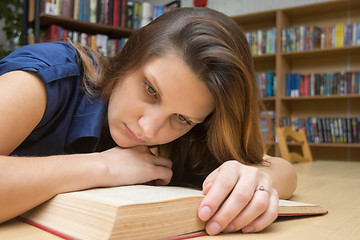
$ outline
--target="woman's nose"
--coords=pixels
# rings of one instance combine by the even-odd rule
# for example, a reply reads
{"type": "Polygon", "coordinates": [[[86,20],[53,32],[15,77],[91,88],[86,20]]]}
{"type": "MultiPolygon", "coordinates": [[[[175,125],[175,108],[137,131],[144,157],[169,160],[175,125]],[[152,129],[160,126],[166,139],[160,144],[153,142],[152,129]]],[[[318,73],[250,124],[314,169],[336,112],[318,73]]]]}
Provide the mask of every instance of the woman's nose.
{"type": "Polygon", "coordinates": [[[154,110],[143,114],[140,118],[138,122],[141,129],[142,129],[144,137],[147,139],[151,139],[155,137],[166,122],[166,117],[158,110],[154,110]]]}

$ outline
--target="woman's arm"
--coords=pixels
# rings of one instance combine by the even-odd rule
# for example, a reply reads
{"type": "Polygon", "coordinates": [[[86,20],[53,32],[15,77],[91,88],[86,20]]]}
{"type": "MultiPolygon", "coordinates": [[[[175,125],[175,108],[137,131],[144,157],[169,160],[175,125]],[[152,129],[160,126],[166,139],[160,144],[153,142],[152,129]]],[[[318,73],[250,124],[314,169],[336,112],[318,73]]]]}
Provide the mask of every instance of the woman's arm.
{"type": "Polygon", "coordinates": [[[265,166],[259,165],[255,166],[260,170],[268,173],[271,177],[273,186],[277,191],[280,199],[287,199],[291,197],[296,188],[297,184],[297,175],[293,166],[291,163],[281,158],[273,157],[266,154],[263,159],[269,163],[268,165],[265,161],[265,166]]]}
{"type": "Polygon", "coordinates": [[[13,71],[0,76],[0,155],[8,155],[20,145],[42,119],[46,108],[47,96],[45,86],[35,73],[20,71],[13,71]]]}
{"type": "Polygon", "coordinates": [[[99,153],[38,157],[18,157],[8,156],[31,132],[40,121],[44,113],[46,105],[46,92],[43,84],[36,74],[20,71],[15,71],[0,76],[0,167],[1,171],[0,178],[0,203],[1,209],[0,222],[5,221],[38,205],[59,193],[84,189],[93,187],[125,185],[148,182],[156,179],[158,184],[166,184],[170,181],[172,174],[170,160],[152,155],[147,147],[137,147],[129,149],[122,149],[118,147],[99,153]]]}
{"type": "Polygon", "coordinates": [[[199,208],[198,213],[199,217],[204,221],[208,221],[206,225],[206,230],[211,236],[220,232],[233,232],[241,229],[244,232],[254,232],[261,231],[270,224],[277,218],[278,204],[279,196],[286,198],[290,197],[296,187],[296,174],[291,164],[283,159],[266,156],[264,157],[270,164],[263,166],[258,165],[250,166],[242,164],[237,161],[227,161],[209,175],[205,180],[203,184],[203,191],[205,196],[199,208]],[[263,191],[258,188],[261,186],[265,187],[263,191]]]}

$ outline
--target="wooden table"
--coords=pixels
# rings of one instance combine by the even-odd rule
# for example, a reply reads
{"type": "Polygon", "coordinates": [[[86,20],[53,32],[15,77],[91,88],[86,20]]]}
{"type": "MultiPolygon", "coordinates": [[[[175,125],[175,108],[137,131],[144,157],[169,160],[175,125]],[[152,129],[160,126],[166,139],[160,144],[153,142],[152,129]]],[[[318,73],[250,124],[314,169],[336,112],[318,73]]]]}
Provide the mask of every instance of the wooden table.
{"type": "MultiPolygon", "coordinates": [[[[316,161],[315,162],[298,164],[294,165],[298,174],[298,187],[294,195],[290,200],[319,204],[330,212],[326,215],[322,216],[302,217],[280,217],[270,226],[260,233],[250,234],[235,233],[231,234],[223,234],[219,236],[207,236],[196,238],[197,240],[216,239],[239,239],[243,240],[252,239],[264,239],[268,240],[275,239],[287,239],[292,240],[297,239],[302,240],[313,239],[336,240],[340,239],[347,240],[356,240],[360,239],[360,162],[346,162],[316,161]]],[[[0,225],[0,239],[60,239],[58,237],[29,225],[16,220],[12,220],[0,225]]]]}

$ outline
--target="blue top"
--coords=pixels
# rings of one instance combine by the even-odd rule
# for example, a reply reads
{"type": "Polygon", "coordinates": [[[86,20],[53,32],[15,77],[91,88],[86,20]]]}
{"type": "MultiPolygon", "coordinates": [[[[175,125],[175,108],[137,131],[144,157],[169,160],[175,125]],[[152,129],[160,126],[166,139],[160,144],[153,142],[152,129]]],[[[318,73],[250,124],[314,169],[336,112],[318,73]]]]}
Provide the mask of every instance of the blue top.
{"type": "Polygon", "coordinates": [[[89,96],[83,92],[82,75],[82,70],[78,68],[76,53],[75,49],[68,43],[41,43],[39,44],[27,45],[15,51],[6,57],[0,60],[0,75],[15,70],[22,70],[35,72],[46,85],[47,97],[47,106],[43,117],[41,121],[26,139],[12,154],[19,156],[41,156],[82,152],[95,152],[100,136],[103,122],[106,110],[106,103],[102,100],[89,96]]]}

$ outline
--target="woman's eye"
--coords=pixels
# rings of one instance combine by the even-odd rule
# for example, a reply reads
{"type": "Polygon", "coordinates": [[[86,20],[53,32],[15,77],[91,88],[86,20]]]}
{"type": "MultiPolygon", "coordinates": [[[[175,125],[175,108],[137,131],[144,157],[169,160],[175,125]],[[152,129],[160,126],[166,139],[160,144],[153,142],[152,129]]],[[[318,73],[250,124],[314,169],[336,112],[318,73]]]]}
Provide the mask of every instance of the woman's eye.
{"type": "Polygon", "coordinates": [[[157,97],[157,93],[155,89],[149,84],[145,82],[145,87],[147,94],[151,95],[152,96],[157,97]]]}
{"type": "Polygon", "coordinates": [[[179,120],[181,124],[191,125],[191,122],[184,117],[184,116],[180,114],[176,114],[177,119],[179,120]]]}

